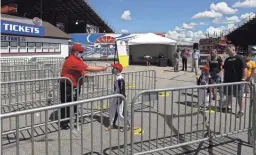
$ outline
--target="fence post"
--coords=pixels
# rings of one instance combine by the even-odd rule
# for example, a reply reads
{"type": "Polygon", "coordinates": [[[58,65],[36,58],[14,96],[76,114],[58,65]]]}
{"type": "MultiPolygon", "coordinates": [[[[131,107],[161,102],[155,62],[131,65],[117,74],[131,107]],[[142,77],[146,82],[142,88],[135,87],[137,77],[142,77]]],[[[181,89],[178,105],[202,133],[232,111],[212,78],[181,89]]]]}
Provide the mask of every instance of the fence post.
{"type": "Polygon", "coordinates": [[[256,155],[256,97],[255,99],[256,94],[256,90],[255,88],[256,84],[254,84],[253,87],[253,95],[254,95],[252,106],[253,110],[252,111],[252,140],[253,150],[253,154],[256,155]]]}

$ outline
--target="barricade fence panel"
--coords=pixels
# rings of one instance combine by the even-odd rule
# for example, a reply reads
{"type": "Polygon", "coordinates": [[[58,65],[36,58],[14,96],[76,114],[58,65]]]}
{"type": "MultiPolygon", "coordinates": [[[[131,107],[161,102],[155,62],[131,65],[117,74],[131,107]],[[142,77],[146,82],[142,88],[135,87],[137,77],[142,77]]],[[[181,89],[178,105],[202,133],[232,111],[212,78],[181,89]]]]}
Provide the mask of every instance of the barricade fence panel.
{"type": "MultiPolygon", "coordinates": [[[[5,82],[1,83],[1,110],[2,114],[9,113],[17,111],[21,111],[43,107],[47,107],[47,106],[60,104],[60,102],[67,102],[67,101],[71,102],[73,99],[72,95],[73,89],[72,82],[67,78],[49,78],[47,79],[29,80],[19,81],[5,82]],[[68,95],[62,95],[66,93],[68,95]],[[66,86],[61,85],[65,84],[66,86]]],[[[3,131],[7,132],[11,132],[16,128],[13,125],[13,120],[8,120],[10,121],[4,123],[3,131]]],[[[26,117],[23,122],[19,123],[21,128],[27,128],[29,124],[28,118],[26,117]]],[[[42,115],[39,112],[38,117],[38,123],[45,123],[42,115]]]]}
{"type": "MultiPolygon", "coordinates": [[[[78,84],[77,89],[80,94],[78,98],[79,100],[98,97],[107,95],[114,94],[114,83],[117,77],[118,76],[108,73],[105,74],[93,75],[87,77],[83,77],[78,80],[78,84]]],[[[142,90],[155,89],[156,85],[156,74],[154,70],[147,70],[147,71],[125,72],[121,74],[124,79],[125,83],[126,95],[127,102],[130,103],[133,97],[142,90]]],[[[100,110],[101,109],[108,109],[109,105],[109,103],[105,103],[102,108],[99,104],[95,104],[94,103],[95,107],[90,107],[90,105],[88,105],[88,109],[92,108],[100,110]]]]}
{"type": "Polygon", "coordinates": [[[217,137],[224,136],[235,133],[244,132],[251,130],[250,119],[250,107],[253,102],[253,87],[247,82],[221,84],[202,86],[193,86],[184,88],[180,88],[156,90],[146,90],[136,95],[131,104],[131,124],[132,128],[140,128],[145,131],[145,133],[135,137],[133,129],[131,132],[131,146],[132,154],[149,154],[155,152],[161,152],[167,154],[173,154],[170,149],[180,146],[188,151],[195,149],[190,144],[208,140],[217,137]],[[215,100],[212,99],[213,95],[212,94],[215,90],[218,92],[215,100]],[[246,93],[244,85],[248,89],[250,93],[246,93]],[[156,102],[156,107],[152,108],[153,102],[156,102]],[[238,111],[244,111],[243,116],[238,111]],[[243,104],[239,104],[241,100],[243,98],[243,104]],[[143,106],[147,103],[148,107],[143,106]]]}
{"type": "MultiPolygon", "coordinates": [[[[32,80],[12,81],[6,82],[2,82],[1,85],[1,105],[2,113],[8,113],[14,111],[21,111],[26,109],[30,109],[38,107],[43,107],[54,104],[59,104],[60,102],[60,84],[62,83],[66,83],[71,86],[72,86],[72,82],[67,78],[62,77],[60,78],[51,78],[32,80]]],[[[67,87],[66,90],[62,90],[65,92],[69,91],[67,87]]]]}
{"type": "Polygon", "coordinates": [[[29,60],[32,61],[38,61],[36,62],[45,61],[63,61],[66,59],[63,57],[33,57],[29,60]]]}
{"type": "Polygon", "coordinates": [[[23,70],[28,70],[35,69],[39,69],[37,64],[26,64],[22,65],[23,64],[19,65],[11,65],[1,66],[1,71],[8,71],[23,70]]]}
{"type": "Polygon", "coordinates": [[[1,58],[0,60],[1,62],[1,66],[5,66],[16,65],[24,65],[28,63],[28,59],[5,59],[1,58]]]}
{"type": "Polygon", "coordinates": [[[128,155],[127,143],[128,127],[129,120],[128,122],[127,112],[125,111],[123,115],[123,121],[117,121],[118,128],[107,131],[105,129],[109,124],[109,114],[103,112],[103,110],[96,112],[92,109],[91,109],[90,113],[85,114],[84,112],[85,104],[91,104],[92,106],[98,102],[102,105],[106,102],[111,102],[108,100],[114,100],[119,99],[123,100],[125,110],[127,107],[127,103],[124,96],[118,94],[91,99],[83,100],[45,107],[5,114],[1,115],[2,126],[4,124],[3,128],[0,128],[2,134],[1,143],[2,145],[1,154],[8,154],[11,152],[18,155],[23,154],[29,155],[36,154],[61,154],[65,155],[76,154],[123,154],[128,155]],[[70,128],[62,130],[61,125],[62,121],[68,121],[70,128]],[[62,116],[62,109],[66,109],[69,108],[69,117],[62,116]],[[10,132],[9,130],[5,131],[5,126],[8,126],[8,123],[12,123],[14,129],[10,132]],[[79,119],[75,117],[75,113],[74,109],[77,107],[81,117],[79,119]],[[22,127],[23,122],[27,122],[26,128],[22,127]],[[9,143],[13,143],[14,147],[8,147],[9,143]],[[55,119],[51,117],[56,116],[55,119]],[[30,141],[24,141],[28,139],[30,141]]]}
{"type": "Polygon", "coordinates": [[[252,143],[251,143],[253,147],[253,154],[256,155],[256,86],[254,83],[254,101],[252,105],[253,106],[252,115],[252,120],[251,118],[252,122],[252,135],[249,136],[252,136],[252,143]]]}
{"type": "Polygon", "coordinates": [[[45,78],[51,78],[55,77],[54,72],[52,70],[46,69],[37,69],[33,70],[23,70],[7,71],[1,71],[1,82],[15,81],[24,80],[40,79],[45,78]]]}

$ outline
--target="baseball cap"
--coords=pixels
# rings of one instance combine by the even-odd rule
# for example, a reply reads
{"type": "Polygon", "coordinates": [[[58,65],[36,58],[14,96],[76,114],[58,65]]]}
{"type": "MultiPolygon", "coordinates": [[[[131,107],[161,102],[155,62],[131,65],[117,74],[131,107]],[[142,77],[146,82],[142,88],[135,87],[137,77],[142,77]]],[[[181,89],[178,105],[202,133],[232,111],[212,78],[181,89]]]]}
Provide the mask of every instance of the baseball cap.
{"type": "Polygon", "coordinates": [[[112,67],[120,71],[120,73],[123,69],[123,66],[119,63],[115,63],[117,64],[111,64],[112,67]]]}
{"type": "Polygon", "coordinates": [[[206,66],[199,67],[203,70],[209,70],[209,67],[207,66],[206,66]]]}
{"type": "Polygon", "coordinates": [[[72,48],[72,52],[77,51],[80,53],[82,53],[85,49],[80,45],[82,44],[73,44],[72,48]]]}

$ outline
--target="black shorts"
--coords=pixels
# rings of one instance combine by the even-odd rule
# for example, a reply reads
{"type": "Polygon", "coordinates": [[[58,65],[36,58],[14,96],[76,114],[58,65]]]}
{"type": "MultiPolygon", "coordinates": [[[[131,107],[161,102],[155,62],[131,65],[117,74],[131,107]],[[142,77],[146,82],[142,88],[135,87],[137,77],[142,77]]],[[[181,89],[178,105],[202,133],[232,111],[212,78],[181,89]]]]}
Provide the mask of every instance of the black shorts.
{"type": "Polygon", "coordinates": [[[213,75],[210,79],[210,84],[217,84],[221,83],[221,77],[218,75],[214,76],[213,75]]]}
{"type": "Polygon", "coordinates": [[[223,94],[225,95],[232,96],[240,98],[242,98],[244,94],[244,84],[240,85],[225,86],[223,88],[223,94]]]}

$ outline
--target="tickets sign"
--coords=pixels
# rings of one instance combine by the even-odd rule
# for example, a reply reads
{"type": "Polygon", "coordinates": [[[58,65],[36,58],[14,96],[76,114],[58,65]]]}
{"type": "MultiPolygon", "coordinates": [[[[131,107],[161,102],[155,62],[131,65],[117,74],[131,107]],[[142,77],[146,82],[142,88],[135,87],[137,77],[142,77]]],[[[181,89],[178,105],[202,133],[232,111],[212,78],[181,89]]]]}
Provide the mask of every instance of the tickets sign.
{"type": "Polygon", "coordinates": [[[44,27],[40,26],[38,26],[27,24],[20,23],[14,22],[3,20],[1,20],[1,33],[11,34],[22,35],[39,36],[43,36],[45,35],[45,31],[44,27]]]}

